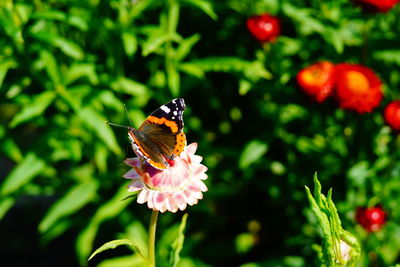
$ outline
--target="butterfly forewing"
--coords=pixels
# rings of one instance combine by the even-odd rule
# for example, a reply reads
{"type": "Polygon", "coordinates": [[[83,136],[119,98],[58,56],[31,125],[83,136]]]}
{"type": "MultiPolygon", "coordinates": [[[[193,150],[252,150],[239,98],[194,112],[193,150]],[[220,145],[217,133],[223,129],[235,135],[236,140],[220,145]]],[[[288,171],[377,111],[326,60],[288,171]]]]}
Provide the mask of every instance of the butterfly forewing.
{"type": "Polygon", "coordinates": [[[185,108],[185,104],[183,98],[178,98],[162,106],[152,113],[141,125],[138,130],[133,130],[129,132],[129,136],[132,142],[133,148],[136,154],[145,158],[149,164],[158,169],[164,169],[168,166],[170,161],[172,160],[182,152],[186,144],[186,139],[185,135],[182,131],[183,127],[183,112],[185,108]]]}

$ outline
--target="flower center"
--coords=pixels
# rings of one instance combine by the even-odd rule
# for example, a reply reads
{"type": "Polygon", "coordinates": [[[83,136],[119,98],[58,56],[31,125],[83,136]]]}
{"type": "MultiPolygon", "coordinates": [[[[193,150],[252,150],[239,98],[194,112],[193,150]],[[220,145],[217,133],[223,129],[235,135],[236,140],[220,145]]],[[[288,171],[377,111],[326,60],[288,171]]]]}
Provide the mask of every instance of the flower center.
{"type": "Polygon", "coordinates": [[[368,90],[370,86],[369,82],[366,76],[363,74],[357,71],[348,71],[346,74],[346,80],[348,88],[353,91],[359,92],[363,92],[368,90]]]}

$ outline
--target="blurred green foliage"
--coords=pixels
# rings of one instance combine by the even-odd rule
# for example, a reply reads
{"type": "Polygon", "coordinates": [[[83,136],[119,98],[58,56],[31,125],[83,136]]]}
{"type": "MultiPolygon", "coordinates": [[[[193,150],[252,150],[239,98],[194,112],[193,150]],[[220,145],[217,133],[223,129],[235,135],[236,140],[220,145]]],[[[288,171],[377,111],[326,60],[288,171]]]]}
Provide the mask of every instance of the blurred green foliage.
{"type": "MultiPolygon", "coordinates": [[[[126,182],[121,176],[126,169],[121,163],[124,158],[133,156],[125,131],[104,125],[105,120],[129,124],[122,104],[127,104],[134,126],[138,126],[152,110],[175,97],[184,97],[187,105],[185,130],[189,142],[199,142],[199,153],[209,168],[208,191],[198,205],[187,209],[189,214],[180,266],[308,266],[316,264],[312,243],[320,243],[318,225],[308,206],[303,186],[311,183],[313,172],[318,171],[323,186],[335,188],[335,201],[344,227],[359,238],[362,248],[362,265],[389,265],[399,261],[400,243],[400,138],[385,125],[381,114],[384,104],[400,97],[400,6],[384,14],[365,14],[349,0],[329,1],[228,0],[222,1],[190,0],[92,0],[88,1],[2,0],[0,5],[0,232],[3,240],[0,255],[15,266],[54,266],[54,260],[64,266],[125,266],[140,265],[139,256],[122,247],[103,253],[88,263],[87,259],[94,249],[112,239],[129,239],[146,248],[146,228],[150,213],[146,206],[135,203],[126,190],[126,182]],[[339,109],[332,103],[317,104],[312,102],[297,88],[294,77],[301,68],[322,59],[363,64],[373,68],[385,84],[385,101],[371,114],[360,115],[339,109]],[[275,43],[263,47],[251,37],[245,26],[247,16],[264,12],[272,13],[282,20],[282,34],[275,43]],[[381,232],[370,235],[355,223],[355,207],[380,203],[388,213],[388,222],[381,232]]],[[[178,234],[182,213],[160,215],[157,241],[159,266],[168,266],[169,251],[178,234]]]]}

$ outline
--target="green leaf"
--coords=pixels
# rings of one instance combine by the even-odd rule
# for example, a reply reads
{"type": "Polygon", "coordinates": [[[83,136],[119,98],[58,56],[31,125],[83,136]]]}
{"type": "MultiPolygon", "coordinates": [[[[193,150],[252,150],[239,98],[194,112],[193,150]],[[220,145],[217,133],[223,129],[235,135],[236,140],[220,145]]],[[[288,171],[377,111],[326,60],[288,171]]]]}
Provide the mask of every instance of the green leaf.
{"type": "Polygon", "coordinates": [[[88,203],[93,200],[96,194],[97,189],[99,184],[98,184],[97,180],[92,180],[92,181],[79,184],[73,187],[60,199],[54,204],[51,207],[45,216],[42,220],[39,225],[39,230],[42,234],[47,231],[59,220],[63,217],[70,215],[74,213],[83,207],[88,203]]]}
{"type": "Polygon", "coordinates": [[[44,170],[46,166],[45,162],[34,154],[30,153],[25,156],[23,161],[15,167],[7,177],[3,183],[1,187],[0,194],[1,196],[5,196],[10,194],[16,191],[24,185],[28,183],[35,177],[44,170]]]}
{"type": "Polygon", "coordinates": [[[120,76],[111,84],[112,89],[118,92],[125,93],[134,96],[147,96],[149,95],[149,91],[148,87],[142,84],[128,78],[120,76]]]}
{"type": "Polygon", "coordinates": [[[187,38],[182,40],[179,44],[179,46],[176,51],[175,57],[176,61],[180,61],[184,59],[189,53],[194,45],[200,40],[200,34],[195,34],[187,38]]]}
{"type": "Polygon", "coordinates": [[[208,15],[208,16],[214,20],[217,20],[218,17],[216,13],[214,12],[212,4],[208,1],[204,0],[182,0],[183,3],[187,3],[192,5],[198,8],[208,15]]]}
{"type": "Polygon", "coordinates": [[[10,208],[14,205],[15,201],[15,199],[11,197],[7,197],[0,200],[0,222],[10,208]]]}
{"type": "Polygon", "coordinates": [[[2,85],[6,75],[10,68],[11,69],[15,68],[19,65],[14,61],[10,60],[4,60],[3,58],[1,63],[0,61],[0,88],[2,88],[2,85]]]}
{"type": "Polygon", "coordinates": [[[60,49],[63,53],[77,60],[82,60],[84,57],[84,52],[80,47],[79,45],[72,41],[66,39],[58,35],[52,34],[48,32],[31,32],[30,35],[34,38],[40,40],[60,49]]]}
{"type": "Polygon", "coordinates": [[[168,35],[164,33],[164,34],[157,35],[159,34],[155,34],[151,36],[143,43],[142,44],[142,56],[144,56],[145,57],[154,52],[158,49],[167,41],[168,37],[168,35]]]}
{"type": "Polygon", "coordinates": [[[0,149],[4,154],[6,156],[12,160],[16,162],[20,162],[23,158],[23,156],[20,149],[19,148],[12,138],[6,138],[2,143],[0,149]]]}
{"type": "Polygon", "coordinates": [[[185,238],[184,231],[186,227],[186,224],[188,215],[189,214],[185,213],[182,218],[181,224],[180,224],[178,232],[178,235],[175,241],[173,242],[172,247],[171,255],[171,259],[170,261],[172,266],[175,267],[177,266],[180,260],[180,252],[182,251],[183,247],[184,240],[185,238]]]}
{"type": "Polygon", "coordinates": [[[85,77],[89,80],[91,84],[96,85],[98,84],[99,80],[96,72],[96,68],[94,64],[86,63],[74,63],[68,70],[68,71],[65,76],[66,76],[65,81],[65,85],[68,85],[72,83],[81,78],[85,77]]]}
{"type": "Polygon", "coordinates": [[[131,202],[133,198],[126,198],[126,197],[128,193],[125,186],[122,186],[119,190],[112,198],[112,199],[102,205],[96,212],[88,225],[79,235],[76,244],[76,250],[81,262],[85,262],[92,249],[93,243],[97,233],[99,227],[101,223],[107,220],[114,218],[120,214],[131,202]],[[125,197],[127,201],[122,201],[125,197]]]}
{"type": "Polygon", "coordinates": [[[123,42],[125,52],[127,56],[132,56],[137,50],[138,42],[135,34],[130,32],[123,32],[121,37],[123,42]]]}
{"type": "Polygon", "coordinates": [[[110,241],[104,244],[93,253],[92,254],[89,258],[88,261],[98,254],[106,250],[113,249],[114,249],[119,246],[124,245],[126,245],[130,247],[137,253],[143,257],[145,259],[147,258],[143,256],[140,250],[135,244],[133,241],[126,239],[118,239],[120,240],[116,240],[110,241]]]}
{"type": "Polygon", "coordinates": [[[59,66],[56,59],[54,55],[48,51],[44,49],[40,51],[40,57],[41,65],[43,65],[54,86],[58,86],[58,85],[62,84],[62,79],[63,81],[62,75],[60,71],[59,66]]]}
{"type": "Polygon", "coordinates": [[[206,58],[195,60],[189,62],[181,63],[179,67],[185,69],[199,69],[204,72],[212,71],[215,72],[240,72],[250,79],[255,80],[259,78],[270,79],[272,76],[264,67],[261,62],[256,61],[254,62],[250,61],[246,61],[238,58],[232,57],[209,57],[211,58],[206,58]]]}
{"type": "Polygon", "coordinates": [[[15,115],[10,123],[10,127],[13,128],[24,122],[25,122],[35,117],[42,115],[48,106],[52,103],[56,96],[55,92],[53,91],[46,91],[36,96],[34,96],[32,102],[22,108],[22,110],[15,115]]]}
{"type": "Polygon", "coordinates": [[[257,140],[253,140],[246,145],[239,159],[239,166],[241,169],[245,169],[258,160],[268,151],[268,145],[264,142],[257,140]]]}
{"type": "Polygon", "coordinates": [[[88,127],[92,129],[95,134],[106,144],[108,148],[112,150],[116,155],[121,155],[121,150],[117,142],[114,134],[110,127],[104,123],[106,120],[102,115],[90,107],[85,107],[85,108],[78,110],[78,115],[81,121],[83,121],[88,127]]]}
{"type": "Polygon", "coordinates": [[[167,68],[167,77],[168,87],[170,90],[171,94],[173,97],[177,97],[179,96],[180,84],[180,77],[179,73],[175,67],[175,66],[171,64],[167,68]]]}
{"type": "Polygon", "coordinates": [[[400,50],[394,49],[396,50],[379,50],[373,51],[373,58],[377,59],[375,60],[380,60],[386,63],[391,64],[395,64],[399,66],[400,66],[400,50]]]}

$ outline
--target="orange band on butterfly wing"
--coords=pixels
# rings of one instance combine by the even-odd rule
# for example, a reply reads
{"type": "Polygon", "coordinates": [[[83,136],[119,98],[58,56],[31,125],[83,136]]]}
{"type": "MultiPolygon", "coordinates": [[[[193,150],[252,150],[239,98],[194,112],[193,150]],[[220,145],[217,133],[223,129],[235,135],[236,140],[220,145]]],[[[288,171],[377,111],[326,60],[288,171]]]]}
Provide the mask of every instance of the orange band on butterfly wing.
{"type": "Polygon", "coordinates": [[[186,144],[186,137],[184,133],[182,132],[176,136],[176,144],[173,153],[178,156],[179,156],[184,149],[184,148],[186,144]]]}
{"type": "Polygon", "coordinates": [[[158,118],[154,116],[150,116],[146,119],[151,123],[155,123],[161,125],[163,124],[167,126],[171,129],[172,133],[177,133],[178,131],[178,126],[176,122],[175,121],[167,120],[167,119],[163,117],[164,118],[158,118]]]}

